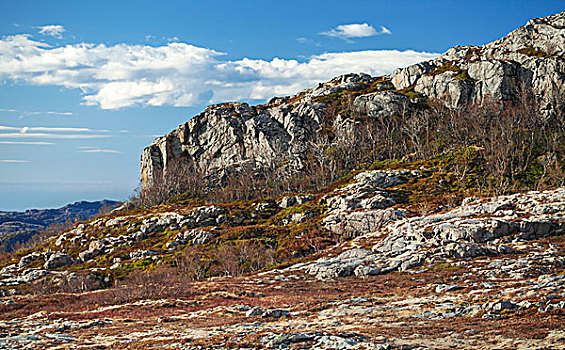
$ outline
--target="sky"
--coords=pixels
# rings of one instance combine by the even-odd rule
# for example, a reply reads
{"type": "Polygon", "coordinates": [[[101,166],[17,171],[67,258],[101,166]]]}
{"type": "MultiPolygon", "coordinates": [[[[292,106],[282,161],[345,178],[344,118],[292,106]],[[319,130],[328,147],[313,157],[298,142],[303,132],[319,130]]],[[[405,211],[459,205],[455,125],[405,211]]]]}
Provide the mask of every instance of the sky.
{"type": "Polygon", "coordinates": [[[59,207],[78,200],[127,199],[139,183],[139,161],[141,152],[154,138],[169,132],[203,110],[209,104],[230,101],[261,103],[275,96],[289,95],[341,74],[352,72],[365,72],[376,76],[390,73],[396,68],[433,58],[455,45],[480,45],[498,39],[532,19],[564,11],[563,1],[354,1],[313,0],[291,1],[68,1],[64,0],[42,1],[2,1],[0,19],[0,211],[59,207]]]}

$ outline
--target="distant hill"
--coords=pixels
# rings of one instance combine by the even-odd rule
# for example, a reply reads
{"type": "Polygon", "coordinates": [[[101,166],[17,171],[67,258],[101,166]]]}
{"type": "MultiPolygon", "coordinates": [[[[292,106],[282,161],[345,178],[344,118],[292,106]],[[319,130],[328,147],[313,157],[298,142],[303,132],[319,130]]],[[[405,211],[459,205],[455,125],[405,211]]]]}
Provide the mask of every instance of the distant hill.
{"type": "Polygon", "coordinates": [[[0,250],[9,252],[14,250],[17,244],[24,244],[40,232],[46,230],[50,225],[70,223],[87,220],[101,212],[102,208],[111,210],[122,203],[110,200],[102,200],[93,202],[81,201],[74,203],[55,209],[32,209],[21,212],[4,212],[0,211],[0,250]]]}

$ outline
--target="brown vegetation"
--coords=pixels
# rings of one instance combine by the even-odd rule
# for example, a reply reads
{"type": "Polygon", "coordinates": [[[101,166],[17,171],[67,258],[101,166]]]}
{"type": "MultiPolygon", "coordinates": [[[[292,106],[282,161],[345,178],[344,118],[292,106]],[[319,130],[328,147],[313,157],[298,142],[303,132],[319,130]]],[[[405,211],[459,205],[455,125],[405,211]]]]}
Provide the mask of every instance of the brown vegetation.
{"type": "Polygon", "coordinates": [[[138,205],[149,206],[189,197],[196,198],[209,203],[225,203],[237,200],[279,196],[285,193],[318,191],[356,170],[389,164],[428,160],[446,156],[453,157],[445,169],[431,169],[455,174],[459,180],[483,194],[500,194],[519,190],[562,185],[565,127],[563,112],[549,117],[541,114],[539,105],[525,88],[516,101],[500,101],[488,98],[471,104],[459,110],[450,110],[433,101],[428,101],[426,108],[419,108],[386,118],[370,118],[354,107],[353,102],[355,92],[338,94],[327,101],[326,112],[321,121],[314,139],[307,143],[306,157],[302,164],[291,164],[282,156],[268,164],[244,164],[212,176],[204,176],[207,172],[182,158],[169,161],[165,173],[157,174],[155,183],[138,190],[131,200],[138,205]],[[334,119],[339,114],[344,121],[337,126],[334,119]]]}

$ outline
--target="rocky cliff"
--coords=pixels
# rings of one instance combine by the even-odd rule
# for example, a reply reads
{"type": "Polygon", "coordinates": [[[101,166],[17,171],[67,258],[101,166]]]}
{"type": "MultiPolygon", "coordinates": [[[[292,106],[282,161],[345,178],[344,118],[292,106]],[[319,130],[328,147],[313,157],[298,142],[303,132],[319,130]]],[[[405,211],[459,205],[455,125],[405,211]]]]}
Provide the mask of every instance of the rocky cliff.
{"type": "Polygon", "coordinates": [[[332,98],[344,91],[355,91],[355,99],[349,102],[349,110],[371,118],[389,118],[412,110],[427,100],[435,100],[446,107],[454,109],[487,97],[499,100],[517,100],[526,92],[531,92],[539,104],[542,114],[547,115],[562,109],[563,82],[565,75],[565,11],[552,16],[531,20],[525,25],[501,39],[482,46],[459,46],[452,48],[436,59],[396,70],[388,76],[374,77],[363,74],[348,74],[290,96],[270,100],[267,104],[254,106],[243,103],[227,103],[210,106],[203,112],[165,136],[157,138],[143,152],[141,158],[141,182],[146,185],[154,181],[156,174],[167,174],[167,167],[172,163],[183,165],[194,164],[205,176],[247,164],[256,169],[282,162],[297,169],[301,167],[308,143],[315,138],[324,120],[329,118],[335,129],[356,126],[330,107],[332,98]]]}

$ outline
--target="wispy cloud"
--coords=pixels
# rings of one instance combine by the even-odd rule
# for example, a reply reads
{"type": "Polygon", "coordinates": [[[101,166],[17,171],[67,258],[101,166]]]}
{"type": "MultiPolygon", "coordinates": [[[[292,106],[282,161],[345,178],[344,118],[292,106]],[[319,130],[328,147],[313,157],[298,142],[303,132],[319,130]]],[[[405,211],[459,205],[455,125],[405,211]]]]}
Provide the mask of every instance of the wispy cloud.
{"type": "Polygon", "coordinates": [[[85,147],[76,147],[81,150],[77,152],[84,153],[102,153],[113,154],[122,153],[118,151],[110,149],[102,149],[98,147],[92,147],[89,146],[85,147]]]}
{"type": "Polygon", "coordinates": [[[0,125],[0,130],[18,131],[24,135],[30,131],[56,132],[96,132],[101,133],[99,132],[107,133],[111,131],[102,129],[94,129],[79,127],[30,127],[26,126],[22,127],[18,127],[6,126],[0,125]]]}
{"type": "Polygon", "coordinates": [[[353,24],[339,25],[335,28],[329,31],[322,32],[318,34],[331,37],[335,37],[343,39],[360,38],[372,37],[373,36],[385,34],[391,34],[391,31],[387,28],[383,26],[380,27],[380,30],[377,30],[372,26],[367,23],[362,23],[360,24],[353,24]]]}
{"type": "MultiPolygon", "coordinates": [[[[71,112],[46,111],[45,112],[35,111],[25,111],[21,110],[4,108],[0,108],[0,112],[11,113],[17,113],[21,114],[25,116],[39,115],[44,114],[50,115],[65,116],[70,116],[74,114],[71,112]]],[[[1,57],[1,53],[0,51],[0,55],[1,57]]]]}
{"type": "Polygon", "coordinates": [[[83,128],[63,127],[24,127],[22,128],[21,128],[20,132],[25,133],[29,131],[39,131],[60,132],[109,132],[109,130],[95,130],[87,128],[83,128]]]}
{"type": "Polygon", "coordinates": [[[32,141],[0,141],[0,144],[15,145],[54,145],[55,143],[50,142],[32,141]]]}
{"type": "Polygon", "coordinates": [[[52,111],[49,111],[45,112],[46,114],[51,115],[70,116],[74,114],[71,112],[60,112],[52,111]]]}
{"type": "MultiPolygon", "coordinates": [[[[22,127],[17,127],[0,125],[0,131],[9,131],[4,133],[0,132],[0,139],[6,138],[10,139],[17,138],[34,138],[57,139],[86,139],[105,138],[110,137],[109,130],[99,130],[87,128],[69,127],[30,127],[26,126],[22,127]]],[[[29,142],[25,144],[44,144],[37,142],[29,142]]],[[[3,141],[7,144],[8,141],[3,141]]],[[[14,144],[15,141],[10,141],[14,144]]]]}
{"type": "Polygon", "coordinates": [[[40,29],[39,32],[41,34],[54,37],[61,39],[62,38],[62,34],[66,31],[62,25],[47,25],[43,26],[37,27],[37,29],[40,29]]]}
{"type": "Polygon", "coordinates": [[[49,85],[80,89],[85,104],[98,106],[103,109],[115,109],[137,105],[160,106],[164,105],[181,106],[191,106],[232,100],[263,100],[276,95],[287,95],[342,74],[353,72],[363,72],[374,75],[381,75],[389,73],[396,68],[437,57],[434,53],[411,51],[381,50],[329,53],[313,56],[302,62],[296,60],[275,58],[268,60],[243,58],[239,60],[229,61],[224,53],[179,42],[173,42],[160,46],[118,44],[113,46],[85,43],[53,47],[25,35],[5,36],[0,41],[0,81],[10,80],[36,85],[49,85]]]}
{"type": "Polygon", "coordinates": [[[25,160],[0,160],[0,163],[29,163],[29,161],[25,160]]]}
{"type": "Polygon", "coordinates": [[[103,138],[107,138],[111,135],[91,134],[61,134],[39,133],[29,133],[0,133],[0,138],[41,138],[64,139],[86,139],[103,138]]]}

